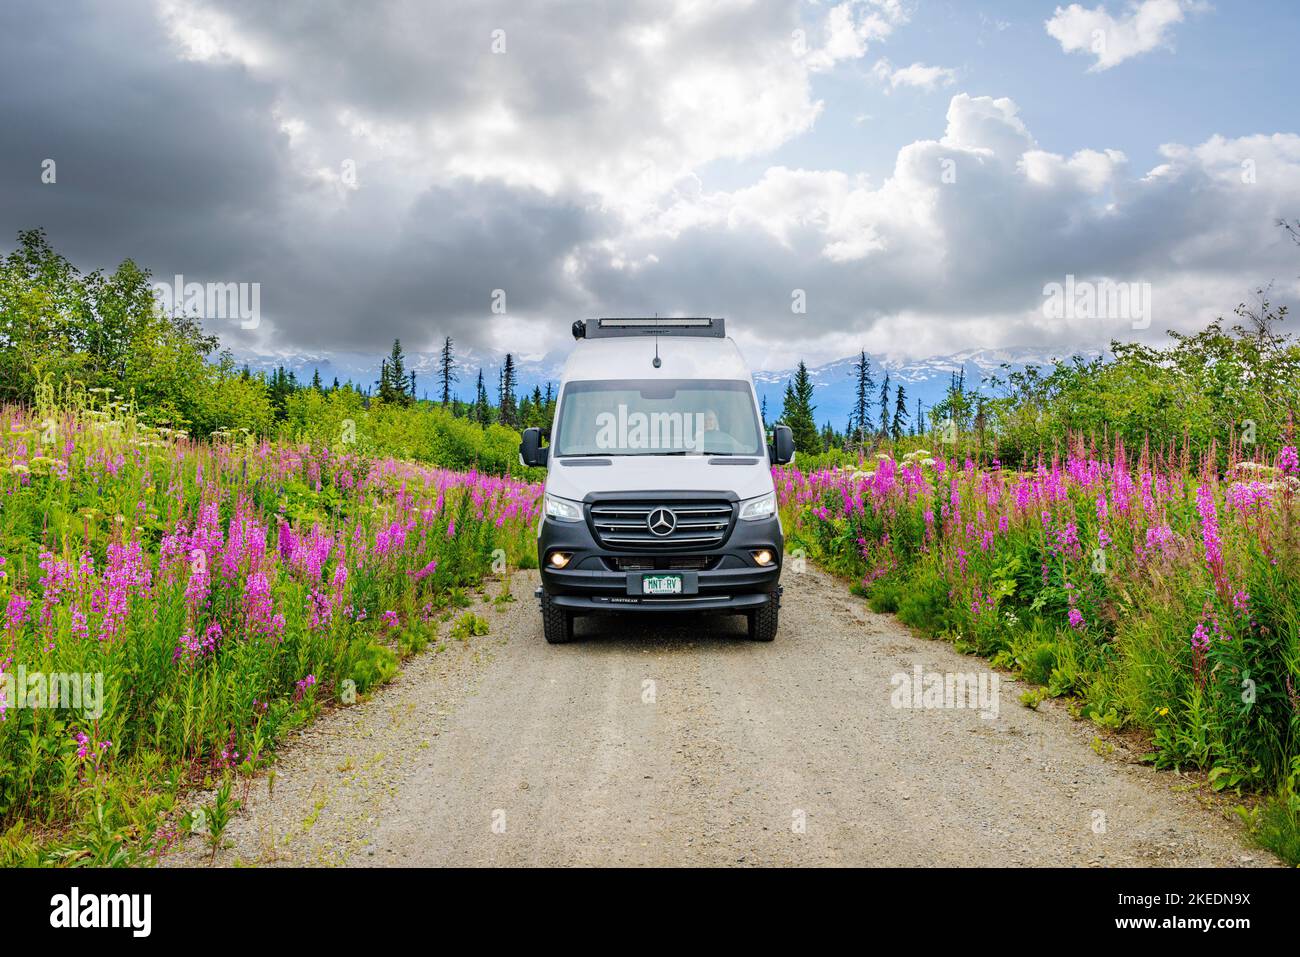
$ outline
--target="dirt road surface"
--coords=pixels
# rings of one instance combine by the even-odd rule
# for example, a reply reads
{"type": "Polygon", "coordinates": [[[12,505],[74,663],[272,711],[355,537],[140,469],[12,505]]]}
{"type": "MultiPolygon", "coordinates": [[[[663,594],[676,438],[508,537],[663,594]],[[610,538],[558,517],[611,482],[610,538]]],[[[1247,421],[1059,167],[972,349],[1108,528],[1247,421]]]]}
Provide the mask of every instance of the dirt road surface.
{"type": "MultiPolygon", "coordinates": [[[[838,581],[812,567],[787,577],[780,633],[772,645],[748,642],[740,618],[580,619],[576,644],[546,645],[532,592],[535,572],[512,576],[513,603],[483,603],[491,635],[462,642],[451,639],[408,662],[398,680],[363,703],[331,712],[285,744],[275,773],[254,784],[214,863],[375,866],[436,865],[888,865],[1267,866],[1278,862],[1248,843],[1238,824],[1209,802],[1199,782],[1135,764],[1121,743],[1096,741],[1096,731],[1051,701],[1035,712],[1018,703],[1023,686],[1001,675],[995,718],[969,708],[895,708],[895,674],[989,674],[986,662],[912,635],[891,617],[873,614],[838,581]]],[[[196,838],[169,854],[171,864],[206,864],[209,852],[196,838]]]]}

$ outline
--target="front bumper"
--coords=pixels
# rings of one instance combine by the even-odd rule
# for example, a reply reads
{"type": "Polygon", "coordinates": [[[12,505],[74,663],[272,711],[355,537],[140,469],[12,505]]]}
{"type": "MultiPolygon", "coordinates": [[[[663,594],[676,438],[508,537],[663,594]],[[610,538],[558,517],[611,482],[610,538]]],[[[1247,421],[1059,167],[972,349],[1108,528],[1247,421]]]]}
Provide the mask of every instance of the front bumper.
{"type": "Polygon", "coordinates": [[[657,551],[651,556],[665,565],[684,558],[699,560],[704,567],[648,570],[618,570],[618,561],[633,562],[636,551],[602,548],[586,521],[564,522],[543,518],[538,537],[538,558],[542,583],[539,594],[544,592],[555,605],[579,613],[597,613],[687,611],[731,614],[746,612],[778,599],[784,537],[777,516],[769,519],[733,522],[729,534],[720,547],[704,550],[657,551]],[[682,595],[648,597],[641,594],[641,580],[645,574],[681,574],[684,586],[682,595]],[[553,551],[569,552],[572,557],[564,569],[551,568],[547,560],[553,551]],[[758,566],[752,552],[767,548],[776,558],[771,566],[758,566]]]}

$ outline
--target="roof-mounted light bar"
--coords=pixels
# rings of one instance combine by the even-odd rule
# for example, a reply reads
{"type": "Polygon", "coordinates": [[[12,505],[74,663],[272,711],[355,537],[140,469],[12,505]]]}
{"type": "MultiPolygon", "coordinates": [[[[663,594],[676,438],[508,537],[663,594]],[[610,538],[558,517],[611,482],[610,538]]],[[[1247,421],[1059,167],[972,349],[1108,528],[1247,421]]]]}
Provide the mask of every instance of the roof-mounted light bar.
{"type": "Polygon", "coordinates": [[[673,317],[669,318],[606,318],[579,320],[573,324],[572,332],[575,339],[641,336],[670,336],[725,337],[724,320],[720,318],[692,317],[673,317]]]}

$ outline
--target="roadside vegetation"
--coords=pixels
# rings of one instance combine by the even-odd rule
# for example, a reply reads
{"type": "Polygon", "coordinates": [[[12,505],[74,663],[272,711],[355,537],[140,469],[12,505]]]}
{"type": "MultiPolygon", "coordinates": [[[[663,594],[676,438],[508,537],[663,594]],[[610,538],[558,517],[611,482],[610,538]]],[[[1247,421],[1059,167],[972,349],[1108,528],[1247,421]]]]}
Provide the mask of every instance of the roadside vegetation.
{"type": "Polygon", "coordinates": [[[1293,864],[1300,864],[1300,581],[1300,477],[1294,428],[1300,385],[1300,349],[1277,329],[1286,312],[1264,304],[1241,326],[1212,325],[1195,336],[1179,336],[1164,352],[1116,344],[1113,362],[1061,364],[1053,372],[1012,377],[1012,390],[1001,399],[972,399],[957,381],[926,436],[893,436],[879,428],[855,450],[831,449],[775,472],[790,547],[850,578],[873,607],[1043,687],[1035,696],[1068,697],[1076,714],[1109,729],[1138,729],[1150,738],[1149,760],[1159,767],[1203,769],[1215,790],[1269,795],[1244,814],[1260,842],[1293,864]]]}
{"type": "Polygon", "coordinates": [[[0,259],[0,401],[31,405],[43,383],[72,384],[130,404],[139,423],[200,438],[217,434],[348,449],[357,454],[412,459],[443,467],[536,477],[518,464],[519,429],[548,423],[555,407],[550,388],[520,395],[513,356],[506,355],[493,402],[480,370],[469,402],[454,396],[453,386],[460,377],[450,339],[445,341],[441,366],[432,384],[437,400],[417,399],[418,380],[407,369],[400,341],[383,358],[376,383],[300,381],[292,371],[254,372],[242,366],[192,317],[160,313],[149,274],[128,258],[109,274],[98,270],[83,274],[51,246],[41,230],[20,233],[16,249],[0,259]]]}
{"type": "MultiPolygon", "coordinates": [[[[538,487],[509,477],[442,469],[315,443],[271,443],[224,431],[200,441],[143,422],[129,405],[76,389],[59,393],[48,383],[37,385],[35,406],[0,406],[0,864],[106,865],[144,861],[166,849],[186,827],[217,841],[238,792],[270,759],[277,741],[326,706],[351,703],[392,678],[402,657],[421,650],[489,572],[528,564],[538,487]],[[180,800],[190,788],[216,786],[223,798],[197,818],[180,800]]],[[[463,637],[483,634],[476,622],[463,637]]]]}

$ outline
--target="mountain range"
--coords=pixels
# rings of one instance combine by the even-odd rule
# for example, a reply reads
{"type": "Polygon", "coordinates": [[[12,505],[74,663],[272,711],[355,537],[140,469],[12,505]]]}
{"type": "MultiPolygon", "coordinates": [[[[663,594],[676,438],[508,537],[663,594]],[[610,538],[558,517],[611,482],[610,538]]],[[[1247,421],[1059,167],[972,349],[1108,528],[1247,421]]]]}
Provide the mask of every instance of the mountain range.
{"type": "MultiPolygon", "coordinates": [[[[897,360],[868,354],[877,391],[873,398],[873,414],[878,414],[878,394],[882,369],[890,375],[891,413],[896,385],[904,385],[909,413],[914,418],[918,398],[926,408],[943,399],[954,372],[965,372],[966,387],[988,386],[990,378],[1033,366],[1050,366],[1056,359],[1079,355],[1090,359],[1103,354],[1097,351],[1057,352],[1037,347],[968,350],[916,360],[897,360]]],[[[236,355],[237,360],[255,371],[270,372],[280,366],[295,373],[300,382],[309,382],[317,369],[326,386],[335,379],[369,387],[377,381],[381,356],[356,353],[310,354],[312,353],[236,355]]],[[[855,385],[853,367],[859,357],[852,355],[808,368],[814,385],[815,418],[819,426],[828,421],[838,430],[844,430],[854,399],[855,385]]],[[[481,367],[489,394],[495,403],[501,358],[459,349],[456,358],[459,376],[452,391],[464,400],[473,398],[478,371],[481,367]]],[[[535,385],[544,390],[548,382],[558,384],[566,353],[560,350],[540,357],[516,359],[520,392],[531,392],[535,385]]],[[[760,401],[766,400],[769,420],[776,418],[781,408],[785,387],[796,370],[756,370],[752,376],[760,401]]],[[[407,353],[407,369],[415,371],[417,394],[421,397],[438,397],[439,352],[407,353]]]]}

